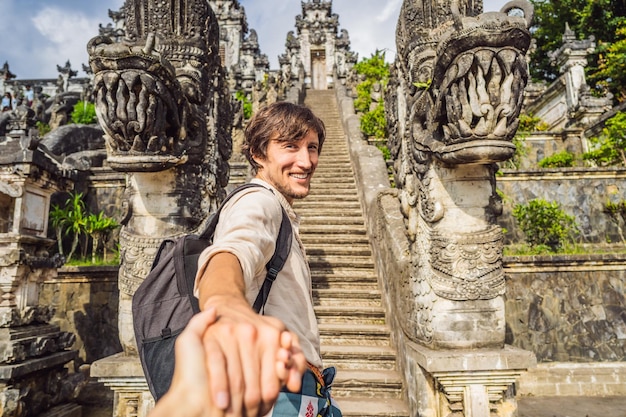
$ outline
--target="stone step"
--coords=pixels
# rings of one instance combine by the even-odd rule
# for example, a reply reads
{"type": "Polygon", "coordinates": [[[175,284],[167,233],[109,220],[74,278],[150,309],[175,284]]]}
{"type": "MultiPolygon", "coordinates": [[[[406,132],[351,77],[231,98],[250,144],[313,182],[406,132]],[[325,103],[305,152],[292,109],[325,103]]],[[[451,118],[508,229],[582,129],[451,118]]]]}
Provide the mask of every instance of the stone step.
{"type": "Polygon", "coordinates": [[[311,271],[314,283],[317,280],[321,281],[351,284],[353,285],[361,282],[364,283],[378,283],[378,278],[374,270],[369,270],[349,268],[319,268],[311,271]]]}
{"type": "Polygon", "coordinates": [[[306,199],[300,200],[293,206],[297,211],[301,208],[317,209],[318,213],[321,210],[335,210],[338,212],[345,210],[361,210],[361,204],[357,201],[335,201],[331,200],[327,201],[313,201],[315,200],[308,201],[306,199]]]}
{"type": "Polygon", "coordinates": [[[370,247],[366,244],[346,245],[330,245],[326,243],[318,243],[316,244],[307,244],[306,249],[308,255],[320,257],[325,256],[343,256],[347,255],[352,256],[363,256],[371,258],[372,254],[370,247]]]}
{"type": "Polygon", "coordinates": [[[373,324],[366,325],[364,324],[357,326],[351,323],[325,323],[319,325],[320,336],[322,345],[344,345],[365,344],[383,346],[390,346],[390,331],[387,325],[373,324]]]}
{"type": "Polygon", "coordinates": [[[367,289],[353,289],[347,293],[344,289],[328,288],[317,288],[313,290],[313,298],[317,305],[326,306],[341,305],[345,305],[349,304],[353,306],[375,306],[382,307],[380,291],[367,289]]]}
{"type": "Polygon", "coordinates": [[[351,324],[356,326],[361,324],[378,325],[385,325],[385,316],[384,311],[381,307],[371,306],[315,306],[314,309],[318,319],[319,324],[351,324]]]}
{"type": "Polygon", "coordinates": [[[396,370],[396,354],[394,349],[388,346],[354,345],[323,345],[321,348],[321,353],[324,360],[325,366],[334,366],[339,370],[396,370]]]}
{"type": "MultiPolygon", "coordinates": [[[[333,245],[369,245],[369,241],[366,235],[361,235],[334,233],[332,235],[332,241],[333,245]]],[[[329,233],[313,233],[307,232],[306,234],[302,234],[301,237],[306,247],[312,246],[318,244],[325,244],[329,241],[328,238],[329,233]]]]}
{"type": "Polygon", "coordinates": [[[342,411],[342,415],[346,417],[408,417],[409,413],[405,400],[400,399],[388,398],[337,397],[335,400],[342,411]]]}
{"type": "Polygon", "coordinates": [[[370,256],[346,256],[337,255],[333,256],[308,256],[308,258],[311,269],[319,268],[323,268],[327,266],[332,266],[333,269],[342,268],[364,269],[369,268],[374,268],[374,263],[370,256]]]}
{"type": "Polygon", "coordinates": [[[341,370],[337,374],[332,387],[333,396],[348,399],[356,397],[361,398],[370,398],[398,399],[402,397],[402,384],[400,376],[397,371],[393,370],[341,370]]]}
{"type": "Polygon", "coordinates": [[[301,216],[301,225],[316,224],[327,225],[331,224],[346,225],[350,225],[359,226],[364,228],[364,220],[362,215],[349,216],[345,216],[327,215],[324,213],[317,214],[309,214],[306,216],[301,216]]]}
{"type": "Polygon", "coordinates": [[[365,227],[345,134],[340,121],[334,91],[307,91],[306,104],[326,123],[327,135],[318,168],[313,178],[309,198],[295,202],[295,209],[302,216],[301,235],[311,263],[315,309],[318,319],[322,344],[322,356],[327,366],[336,366],[339,370],[333,389],[333,395],[340,405],[344,416],[375,417],[409,417],[406,401],[402,399],[402,379],[395,369],[395,351],[390,344],[390,332],[386,322],[370,247],[370,241],[365,227]]]}

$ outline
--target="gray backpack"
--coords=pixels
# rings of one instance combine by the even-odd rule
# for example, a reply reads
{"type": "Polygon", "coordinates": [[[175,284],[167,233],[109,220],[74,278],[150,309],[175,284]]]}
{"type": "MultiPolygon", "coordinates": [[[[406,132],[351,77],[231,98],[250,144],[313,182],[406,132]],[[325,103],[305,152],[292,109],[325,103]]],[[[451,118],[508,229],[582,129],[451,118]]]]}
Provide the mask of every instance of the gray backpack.
{"type": "MultiPolygon", "coordinates": [[[[203,250],[212,244],[212,240],[222,207],[236,193],[249,187],[263,187],[259,184],[247,183],[237,188],[228,195],[215,213],[211,215],[206,231],[199,235],[186,235],[176,239],[168,239],[163,241],[156,255],[150,272],[134,294],[132,301],[133,324],[139,355],[148,385],[153,396],[157,400],[164,395],[169,388],[173,377],[174,367],[174,345],[177,337],[185,327],[193,315],[200,311],[198,300],[193,294],[193,289],[199,256],[203,250]]],[[[253,306],[254,310],[259,313],[265,305],[273,282],[283,266],[290,252],[292,239],[292,226],[284,209],[282,209],[282,220],[274,254],[267,265],[267,275],[253,306]]]]}

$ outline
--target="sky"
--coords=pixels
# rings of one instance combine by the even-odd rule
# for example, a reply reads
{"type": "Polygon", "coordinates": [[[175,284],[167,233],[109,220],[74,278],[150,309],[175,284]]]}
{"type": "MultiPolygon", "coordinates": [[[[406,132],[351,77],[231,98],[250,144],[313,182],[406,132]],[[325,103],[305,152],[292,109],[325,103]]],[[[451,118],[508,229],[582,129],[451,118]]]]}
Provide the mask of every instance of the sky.
{"type": "MultiPolygon", "coordinates": [[[[99,25],[105,26],[111,22],[107,10],[119,10],[125,0],[0,0],[0,15],[2,19],[2,33],[0,37],[0,66],[7,62],[11,71],[20,79],[56,78],[58,74],[56,65],[64,66],[69,59],[73,70],[78,70],[78,76],[83,77],[82,65],[89,63],[85,44],[98,33],[99,25]]],[[[339,14],[339,29],[348,29],[352,50],[358,53],[359,59],[371,56],[377,50],[385,50],[387,60],[391,61],[395,55],[395,28],[402,0],[333,0],[333,13],[339,14]]],[[[301,0],[240,0],[246,11],[249,28],[256,30],[262,52],[268,56],[271,69],[278,69],[278,55],[284,53],[286,36],[289,31],[295,31],[295,16],[302,13],[301,0]]],[[[498,11],[507,0],[484,0],[484,11],[498,11]]]]}

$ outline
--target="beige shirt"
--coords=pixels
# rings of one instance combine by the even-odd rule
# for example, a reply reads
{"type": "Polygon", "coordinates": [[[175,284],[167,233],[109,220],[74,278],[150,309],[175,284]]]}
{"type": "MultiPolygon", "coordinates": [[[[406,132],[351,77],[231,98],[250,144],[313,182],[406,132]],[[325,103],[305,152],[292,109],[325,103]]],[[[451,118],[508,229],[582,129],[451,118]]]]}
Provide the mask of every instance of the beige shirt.
{"type": "MultiPolygon", "coordinates": [[[[312,365],[322,368],[318,325],[313,308],[311,284],[311,275],[305,251],[299,236],[299,218],[280,192],[259,187],[252,187],[239,192],[230,199],[223,208],[215,232],[213,245],[203,251],[199,259],[199,266],[195,290],[197,296],[198,281],[212,256],[221,252],[233,253],[240,262],[246,287],[246,297],[251,306],[254,302],[267,274],[266,266],[274,252],[282,218],[281,205],[285,210],[291,220],[293,232],[292,247],[283,269],[279,273],[272,287],[263,314],[281,319],[288,329],[297,335],[306,358],[312,365]]],[[[268,183],[254,178],[252,182],[273,189],[268,183]]]]}

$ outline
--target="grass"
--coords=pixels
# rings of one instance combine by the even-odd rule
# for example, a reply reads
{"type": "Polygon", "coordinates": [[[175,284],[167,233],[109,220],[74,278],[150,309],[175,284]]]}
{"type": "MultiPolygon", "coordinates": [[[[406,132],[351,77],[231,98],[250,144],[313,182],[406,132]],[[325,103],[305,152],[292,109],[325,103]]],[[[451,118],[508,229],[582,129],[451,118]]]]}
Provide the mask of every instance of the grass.
{"type": "Polygon", "coordinates": [[[100,256],[96,256],[96,263],[92,262],[91,256],[84,258],[74,259],[64,265],[69,266],[78,266],[76,267],[85,266],[117,266],[120,264],[119,260],[119,256],[116,255],[109,257],[105,260],[100,256]]]}
{"type": "Polygon", "coordinates": [[[532,247],[526,244],[505,245],[503,252],[503,256],[522,256],[545,255],[564,255],[619,254],[626,254],[626,246],[622,243],[617,243],[615,244],[569,244],[562,247],[559,251],[555,252],[551,251],[548,247],[543,245],[532,247]]]}

